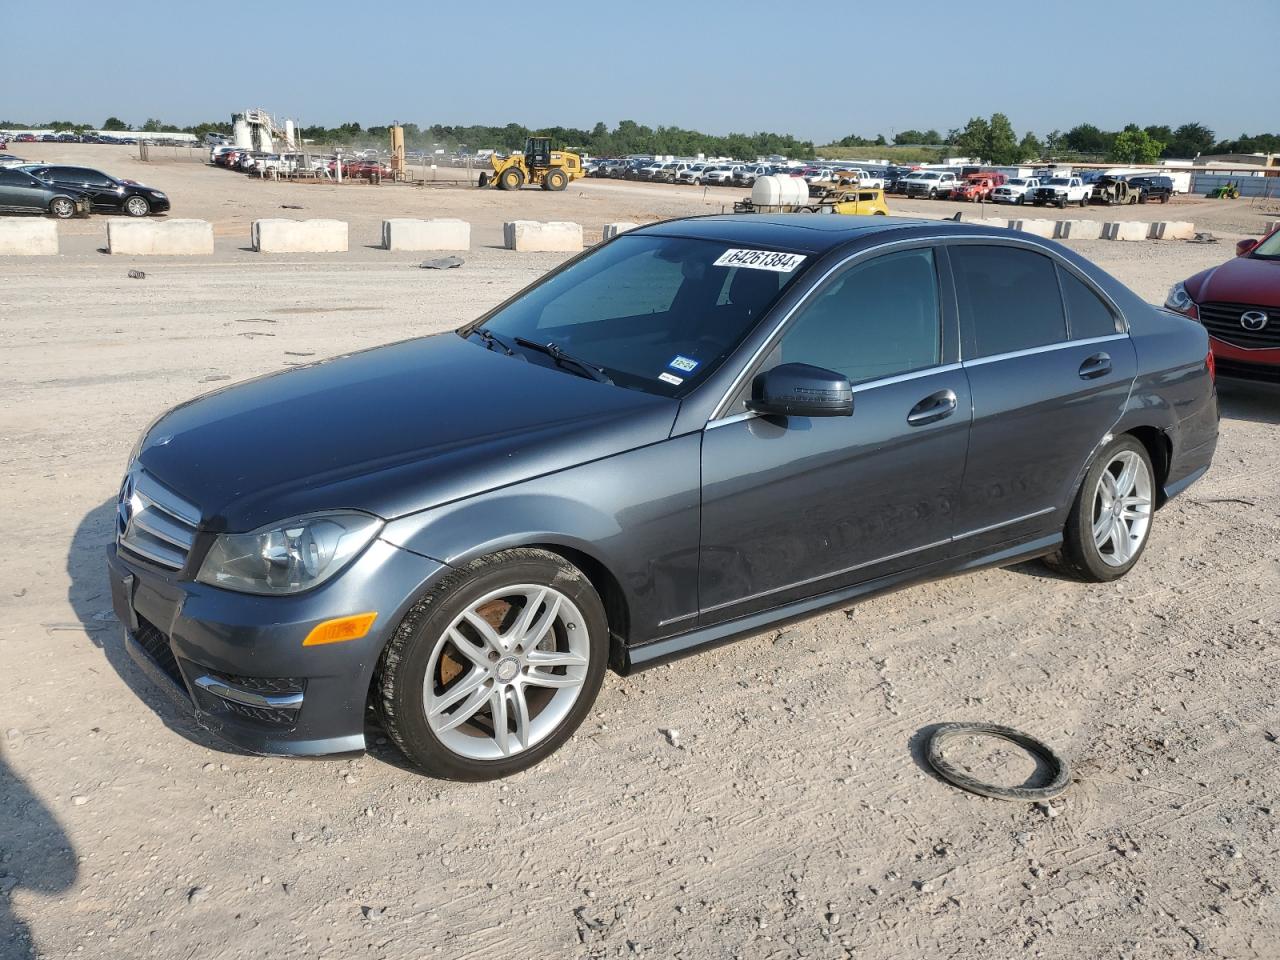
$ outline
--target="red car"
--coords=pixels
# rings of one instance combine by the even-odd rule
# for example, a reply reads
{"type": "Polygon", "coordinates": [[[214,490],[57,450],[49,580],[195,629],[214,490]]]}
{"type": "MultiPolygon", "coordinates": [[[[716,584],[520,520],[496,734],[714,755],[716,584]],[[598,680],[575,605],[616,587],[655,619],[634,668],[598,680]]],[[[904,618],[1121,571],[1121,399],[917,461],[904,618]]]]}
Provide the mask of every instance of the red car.
{"type": "Polygon", "coordinates": [[[14,139],[14,142],[25,143],[30,143],[37,142],[37,139],[34,135],[27,133],[17,135],[14,139]]]}
{"type": "Polygon", "coordinates": [[[950,199],[971,201],[990,200],[993,190],[1006,182],[1007,178],[1003,173],[976,173],[966,175],[963,181],[950,191],[950,199]]]}
{"type": "Polygon", "coordinates": [[[1217,373],[1221,376],[1280,384],[1280,228],[1258,241],[1251,238],[1238,242],[1236,258],[1177,283],[1170,290],[1165,307],[1200,321],[1208,332],[1217,373]]]}

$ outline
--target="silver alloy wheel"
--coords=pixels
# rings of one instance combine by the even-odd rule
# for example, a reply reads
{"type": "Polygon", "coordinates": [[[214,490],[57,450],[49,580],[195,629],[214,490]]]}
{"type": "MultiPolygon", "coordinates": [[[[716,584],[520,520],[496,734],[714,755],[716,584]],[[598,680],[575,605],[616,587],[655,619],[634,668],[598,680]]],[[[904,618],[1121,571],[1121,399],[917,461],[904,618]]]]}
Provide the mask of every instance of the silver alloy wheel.
{"type": "Polygon", "coordinates": [[[1095,545],[1102,560],[1110,566],[1120,567],[1128,563],[1142,546],[1148,534],[1153,504],[1151,475],[1145,461],[1133,450],[1120,450],[1101,473],[1095,493],[1092,530],[1095,545]]]}
{"type": "Polygon", "coordinates": [[[495,589],[471,604],[436,641],[425,675],[423,697],[428,725],[446,749],[471,760],[500,760],[527,750],[548,738],[570,712],[588,675],[590,640],[584,615],[566,595],[546,585],[521,584],[495,589]]]}
{"type": "Polygon", "coordinates": [[[63,219],[70,218],[74,213],[74,207],[70,200],[63,198],[56,198],[53,202],[52,209],[55,216],[63,219]]]}
{"type": "Polygon", "coordinates": [[[146,216],[149,212],[149,205],[145,199],[141,197],[134,196],[128,199],[125,205],[126,211],[129,215],[137,217],[146,216]]]}

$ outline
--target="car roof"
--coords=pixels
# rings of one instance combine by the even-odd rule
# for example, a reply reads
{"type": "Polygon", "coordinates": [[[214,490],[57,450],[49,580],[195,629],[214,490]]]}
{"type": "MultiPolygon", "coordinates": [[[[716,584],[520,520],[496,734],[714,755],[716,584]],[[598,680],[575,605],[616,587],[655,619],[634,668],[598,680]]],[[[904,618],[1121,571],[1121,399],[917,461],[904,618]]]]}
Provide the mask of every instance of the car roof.
{"type": "Polygon", "coordinates": [[[743,214],[707,216],[666,221],[631,231],[631,235],[652,235],[713,240],[730,244],[756,246],[820,255],[852,241],[869,238],[877,234],[893,232],[903,238],[916,234],[936,236],[952,233],[972,235],[978,233],[996,236],[1007,235],[1008,231],[963,223],[886,216],[860,217],[826,214],[743,214]]]}

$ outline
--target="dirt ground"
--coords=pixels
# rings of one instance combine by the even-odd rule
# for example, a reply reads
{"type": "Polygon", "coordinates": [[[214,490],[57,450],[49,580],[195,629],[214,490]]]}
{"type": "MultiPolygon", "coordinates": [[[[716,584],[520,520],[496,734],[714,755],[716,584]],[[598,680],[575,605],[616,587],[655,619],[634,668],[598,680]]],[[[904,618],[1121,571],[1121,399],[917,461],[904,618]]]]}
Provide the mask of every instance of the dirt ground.
{"type": "MultiPolygon", "coordinates": [[[[628,679],[608,676],[593,716],[566,747],[538,768],[499,784],[435,782],[406,769],[384,741],[359,760],[291,761],[230,753],[149,685],[123,652],[103,570],[114,497],[131,443],[160,410],[206,390],[288,365],[459,325],[560,261],[497,250],[502,219],[578,219],[593,239],[604,222],[672,216],[731,205],[735,192],[589,181],[559,195],[432,188],[268,184],[195,164],[140,165],[126,148],[14,144],[30,157],[92,163],[167,190],[179,215],[213,220],[219,245],[213,258],[108,258],[102,217],[66,225],[61,257],[0,260],[0,639],[0,957],[173,958],[669,957],[700,958],[1274,958],[1280,955],[1280,720],[1276,716],[1280,631],[1280,392],[1224,386],[1221,445],[1210,475],[1158,514],[1144,561],[1120,584],[1087,587],[1030,564],[913,588],[628,679]],[[921,745],[934,723],[989,719],[1041,735],[1071,759],[1077,781],[1052,809],[981,799],[946,786],[924,770],[921,745]],[[421,256],[373,250],[382,217],[437,215],[471,219],[475,246],[457,271],[420,270],[421,256]],[[351,253],[269,258],[246,251],[250,220],[260,216],[333,216],[352,222],[351,253]]],[[[1175,280],[1229,257],[1235,238],[1259,233],[1267,213],[1244,202],[1184,201],[1131,216],[1190,220],[1223,238],[1218,244],[1090,242],[1077,247],[1153,301],[1175,280]]],[[[1032,771],[1019,755],[972,746],[967,762],[1014,782],[1032,771]]],[[[891,201],[895,210],[948,214],[960,204],[891,201]]]]}

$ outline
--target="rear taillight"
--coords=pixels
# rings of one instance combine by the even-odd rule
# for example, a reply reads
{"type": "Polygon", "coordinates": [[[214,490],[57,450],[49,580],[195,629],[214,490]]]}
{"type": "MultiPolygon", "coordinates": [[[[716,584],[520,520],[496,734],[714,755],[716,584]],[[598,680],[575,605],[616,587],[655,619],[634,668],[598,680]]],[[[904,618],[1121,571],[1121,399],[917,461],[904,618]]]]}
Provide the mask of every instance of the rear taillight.
{"type": "Polygon", "coordinates": [[[1206,356],[1206,365],[1211,378],[1216,382],[1216,375],[1215,358],[1211,347],[1206,356]]]}

